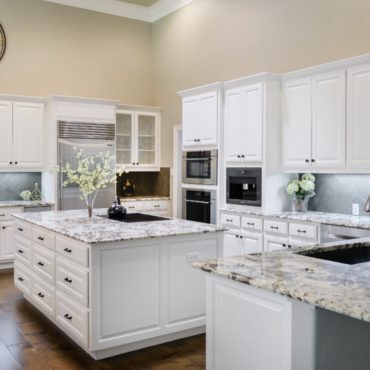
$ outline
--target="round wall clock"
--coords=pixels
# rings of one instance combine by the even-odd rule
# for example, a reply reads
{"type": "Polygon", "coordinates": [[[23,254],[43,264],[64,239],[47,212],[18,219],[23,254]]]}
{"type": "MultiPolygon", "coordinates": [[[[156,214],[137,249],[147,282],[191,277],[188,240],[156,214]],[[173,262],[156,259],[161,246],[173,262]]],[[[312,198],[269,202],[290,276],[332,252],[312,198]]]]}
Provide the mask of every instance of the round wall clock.
{"type": "Polygon", "coordinates": [[[0,23],[0,60],[1,60],[5,52],[6,46],[6,38],[5,33],[3,28],[0,23]]]}

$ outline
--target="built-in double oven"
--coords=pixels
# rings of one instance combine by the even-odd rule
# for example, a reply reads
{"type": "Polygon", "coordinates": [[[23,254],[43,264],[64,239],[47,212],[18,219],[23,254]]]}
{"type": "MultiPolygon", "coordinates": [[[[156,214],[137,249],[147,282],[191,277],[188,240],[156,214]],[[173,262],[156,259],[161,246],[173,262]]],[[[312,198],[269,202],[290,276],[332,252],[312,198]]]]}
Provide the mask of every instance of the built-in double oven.
{"type": "Polygon", "coordinates": [[[184,219],[194,221],[211,224],[216,224],[216,215],[217,211],[216,202],[216,190],[203,190],[187,189],[183,189],[183,198],[182,211],[184,219]]]}
{"type": "Polygon", "coordinates": [[[258,207],[262,206],[262,168],[227,168],[226,175],[226,203],[231,204],[254,206],[258,207]]]}
{"type": "Polygon", "coordinates": [[[182,171],[182,183],[185,184],[208,185],[217,185],[217,177],[218,155],[218,150],[206,150],[204,151],[189,151],[183,152],[182,171]]]}

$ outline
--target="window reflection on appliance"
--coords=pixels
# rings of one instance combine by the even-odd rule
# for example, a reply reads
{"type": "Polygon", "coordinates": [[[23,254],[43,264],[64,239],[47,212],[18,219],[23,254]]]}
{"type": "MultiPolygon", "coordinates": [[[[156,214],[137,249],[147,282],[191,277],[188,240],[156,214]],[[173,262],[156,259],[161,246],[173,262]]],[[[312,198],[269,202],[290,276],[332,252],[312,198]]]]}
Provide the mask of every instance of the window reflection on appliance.
{"type": "Polygon", "coordinates": [[[261,189],[262,185],[261,172],[261,168],[227,168],[227,203],[236,204],[256,206],[261,206],[261,189]]]}

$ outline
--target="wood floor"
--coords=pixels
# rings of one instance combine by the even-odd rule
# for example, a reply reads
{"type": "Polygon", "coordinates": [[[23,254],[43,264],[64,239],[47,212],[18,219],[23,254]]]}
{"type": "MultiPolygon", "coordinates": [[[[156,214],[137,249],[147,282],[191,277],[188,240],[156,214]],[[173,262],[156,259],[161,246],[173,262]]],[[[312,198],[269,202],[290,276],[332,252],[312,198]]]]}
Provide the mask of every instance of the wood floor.
{"type": "Polygon", "coordinates": [[[21,293],[13,286],[13,272],[9,270],[0,270],[0,370],[7,370],[27,369],[34,370],[74,370],[85,369],[102,370],[106,369],[135,370],[194,370],[205,369],[205,337],[202,335],[161,345],[100,361],[94,361],[72,341],[22,297],[21,293]]]}

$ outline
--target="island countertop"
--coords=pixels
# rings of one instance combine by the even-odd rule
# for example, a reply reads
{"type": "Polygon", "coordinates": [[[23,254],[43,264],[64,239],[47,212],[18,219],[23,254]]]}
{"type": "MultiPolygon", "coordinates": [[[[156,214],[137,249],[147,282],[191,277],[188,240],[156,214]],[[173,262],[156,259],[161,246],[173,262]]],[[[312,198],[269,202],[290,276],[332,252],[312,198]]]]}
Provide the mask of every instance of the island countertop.
{"type": "Polygon", "coordinates": [[[106,215],[106,209],[98,209],[94,211],[93,217],[89,220],[86,210],[35,212],[14,214],[13,216],[18,219],[44,228],[85,243],[91,244],[156,238],[161,237],[195,234],[214,232],[220,232],[226,229],[217,226],[190,221],[179,219],[172,219],[149,222],[126,223],[100,217],[98,215],[106,215]]]}
{"type": "Polygon", "coordinates": [[[207,272],[253,286],[274,292],[290,298],[361,320],[370,322],[370,263],[362,263],[350,265],[333,262],[310,257],[298,253],[304,253],[309,249],[318,249],[322,248],[333,249],[364,246],[370,246],[370,239],[365,237],[362,241],[344,242],[321,247],[297,248],[290,250],[268,252],[259,254],[254,254],[203,261],[194,262],[193,266],[207,272]]]}

